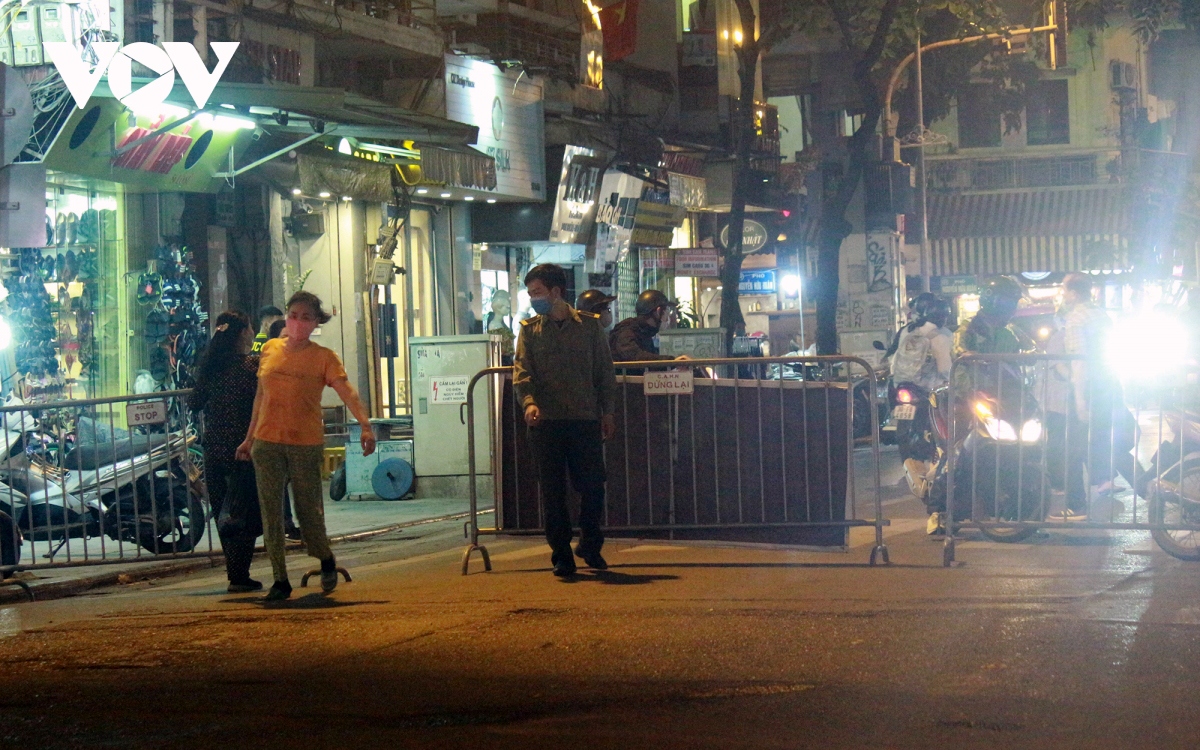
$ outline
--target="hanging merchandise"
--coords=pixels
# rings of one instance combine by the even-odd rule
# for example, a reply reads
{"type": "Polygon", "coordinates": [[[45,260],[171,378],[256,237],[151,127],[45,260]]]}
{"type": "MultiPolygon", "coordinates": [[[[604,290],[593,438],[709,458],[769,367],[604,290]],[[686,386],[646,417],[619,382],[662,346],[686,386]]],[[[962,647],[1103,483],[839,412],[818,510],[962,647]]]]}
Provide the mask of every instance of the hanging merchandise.
{"type": "Polygon", "coordinates": [[[148,312],[145,323],[145,337],[150,348],[150,375],[164,388],[187,388],[193,385],[195,367],[207,336],[204,324],[209,317],[200,306],[200,283],[196,278],[192,252],[175,245],[163,245],[155,249],[155,272],[148,271],[139,278],[139,302],[146,291],[146,303],[155,303],[148,312]],[[151,288],[157,279],[157,295],[151,296],[151,288]]]}
{"type": "Polygon", "coordinates": [[[159,301],[162,296],[162,291],[163,281],[160,275],[152,271],[147,270],[140,275],[138,280],[137,299],[139,303],[145,305],[152,304],[159,301]]]}

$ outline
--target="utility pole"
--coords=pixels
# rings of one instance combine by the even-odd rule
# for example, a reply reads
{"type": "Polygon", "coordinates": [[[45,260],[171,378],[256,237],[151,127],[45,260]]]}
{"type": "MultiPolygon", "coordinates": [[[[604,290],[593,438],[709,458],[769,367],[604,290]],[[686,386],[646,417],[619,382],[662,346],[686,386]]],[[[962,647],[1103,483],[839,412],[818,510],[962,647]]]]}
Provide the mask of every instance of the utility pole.
{"type": "Polygon", "coordinates": [[[926,137],[923,106],[922,54],[929,50],[981,41],[1003,39],[1021,35],[1048,32],[1052,35],[1058,30],[1056,18],[1052,11],[1049,24],[1031,28],[1010,29],[1003,32],[988,33],[964,38],[945,40],[922,45],[918,23],[916,49],[900,61],[892,73],[885,92],[883,119],[886,137],[885,141],[898,157],[896,134],[892,120],[892,99],[900,76],[910,63],[915,61],[917,113],[917,128],[915,142],[910,144],[918,149],[916,168],[919,209],[918,217],[920,246],[920,267],[923,291],[930,291],[932,264],[928,247],[927,188],[924,147],[931,144],[926,137]]]}
{"type": "Polygon", "coordinates": [[[923,104],[923,83],[920,27],[918,22],[916,34],[915,67],[916,81],[916,97],[917,131],[919,135],[919,141],[917,145],[917,181],[919,208],[918,220],[919,228],[920,267],[923,292],[931,292],[931,259],[929,255],[928,240],[927,187],[925,165],[925,122],[923,104]]]}

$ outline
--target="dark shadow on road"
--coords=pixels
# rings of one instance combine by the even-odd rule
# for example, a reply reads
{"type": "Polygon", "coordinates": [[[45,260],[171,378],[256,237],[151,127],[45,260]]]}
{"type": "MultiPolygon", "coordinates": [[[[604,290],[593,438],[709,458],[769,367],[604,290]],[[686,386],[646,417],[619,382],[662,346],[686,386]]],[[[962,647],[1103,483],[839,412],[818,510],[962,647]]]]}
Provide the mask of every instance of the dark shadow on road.
{"type": "Polygon", "coordinates": [[[680,576],[663,574],[654,575],[625,573],[611,569],[605,570],[594,570],[579,576],[584,580],[594,580],[607,585],[639,585],[651,583],[657,581],[678,580],[680,576]]]}
{"type": "Polygon", "coordinates": [[[897,569],[919,569],[937,567],[942,566],[907,564],[893,564],[871,566],[868,562],[856,563],[802,563],[798,562],[786,563],[777,563],[765,562],[761,563],[739,562],[711,563],[671,563],[625,563],[610,567],[609,573],[613,572],[613,568],[620,568],[624,569],[633,568],[691,568],[700,569],[719,568],[742,569],[786,569],[790,568],[799,569],[855,569],[876,567],[882,569],[890,568],[897,569]]]}
{"type": "Polygon", "coordinates": [[[320,593],[312,593],[281,601],[266,601],[262,595],[221,599],[218,603],[229,604],[252,604],[264,609],[330,609],[364,605],[376,605],[391,604],[391,600],[360,600],[344,601],[332,598],[320,593]]]}

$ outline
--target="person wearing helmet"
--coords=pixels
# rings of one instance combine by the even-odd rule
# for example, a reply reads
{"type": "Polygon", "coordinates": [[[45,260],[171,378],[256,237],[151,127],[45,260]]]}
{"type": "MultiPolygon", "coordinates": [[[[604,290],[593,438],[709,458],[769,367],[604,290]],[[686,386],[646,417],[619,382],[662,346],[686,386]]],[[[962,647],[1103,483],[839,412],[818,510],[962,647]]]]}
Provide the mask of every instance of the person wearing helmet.
{"type": "MultiPolygon", "coordinates": [[[[908,318],[909,322],[916,320],[919,314],[917,310],[930,302],[930,301],[940,299],[930,292],[921,292],[908,302],[908,318]]],[[[885,353],[885,358],[891,359],[897,350],[900,340],[901,335],[907,326],[907,323],[902,325],[893,337],[885,353]]]]}
{"type": "Polygon", "coordinates": [[[954,358],[968,354],[987,353],[1018,353],[1035,349],[1037,345],[1010,323],[1024,295],[1023,287],[1012,277],[1000,276],[985,281],[980,287],[979,312],[960,326],[954,337],[954,358]]]}
{"type": "MultiPolygon", "coordinates": [[[[656,339],[661,329],[671,321],[679,302],[669,300],[663,292],[654,289],[644,291],[638,296],[635,306],[636,316],[622,321],[613,328],[609,339],[614,362],[659,361],[688,358],[686,356],[676,357],[660,354],[656,339]]],[[[622,374],[641,375],[641,368],[622,368],[622,374]]]]}
{"type": "Polygon", "coordinates": [[[948,381],[951,369],[952,334],[945,326],[949,318],[950,308],[946,301],[930,294],[928,298],[917,300],[914,306],[912,321],[902,328],[897,339],[897,351],[891,362],[892,377],[897,384],[908,382],[930,391],[945,385],[948,381]]]}
{"type": "MultiPolygon", "coordinates": [[[[951,310],[947,302],[931,294],[914,300],[912,321],[901,328],[890,369],[895,386],[919,389],[926,392],[933,391],[947,384],[951,370],[952,333],[945,328],[951,310]]],[[[931,427],[928,403],[924,403],[906,420],[897,420],[897,438],[905,473],[915,494],[925,497],[932,467],[936,466],[937,456],[936,445],[928,434],[931,427]]],[[[930,516],[926,532],[932,534],[942,528],[941,509],[936,501],[929,505],[930,516]]]]}
{"type": "Polygon", "coordinates": [[[608,295],[598,289],[589,289],[580,294],[576,301],[576,309],[582,313],[586,313],[598,318],[601,326],[606,331],[612,328],[613,320],[610,304],[616,300],[615,296],[608,295]]]}

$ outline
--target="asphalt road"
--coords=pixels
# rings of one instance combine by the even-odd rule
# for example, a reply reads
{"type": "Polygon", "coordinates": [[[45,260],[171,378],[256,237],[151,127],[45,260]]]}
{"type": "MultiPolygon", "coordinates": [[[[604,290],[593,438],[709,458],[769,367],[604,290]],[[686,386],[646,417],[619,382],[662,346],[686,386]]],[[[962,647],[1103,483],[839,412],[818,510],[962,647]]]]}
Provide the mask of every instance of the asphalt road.
{"type": "MultiPolygon", "coordinates": [[[[1153,551],[1145,534],[1088,532],[1052,533],[1020,546],[968,541],[959,547],[960,567],[942,568],[940,545],[925,538],[916,506],[896,501],[888,509],[899,519],[889,536],[893,566],[870,568],[861,540],[847,553],[614,541],[604,550],[613,569],[562,583],[550,576],[547,550],[535,539],[489,540],[495,571],[460,577],[461,525],[429,525],[338,549],[356,579],[327,597],[301,589],[283,606],[269,607],[256,595],[228,596],[219,572],[138,583],[70,599],[0,608],[0,748],[468,747],[680,748],[925,747],[1193,748],[1200,733],[1200,570],[1153,551]]],[[[295,557],[293,584],[307,566],[295,557]]]]}

